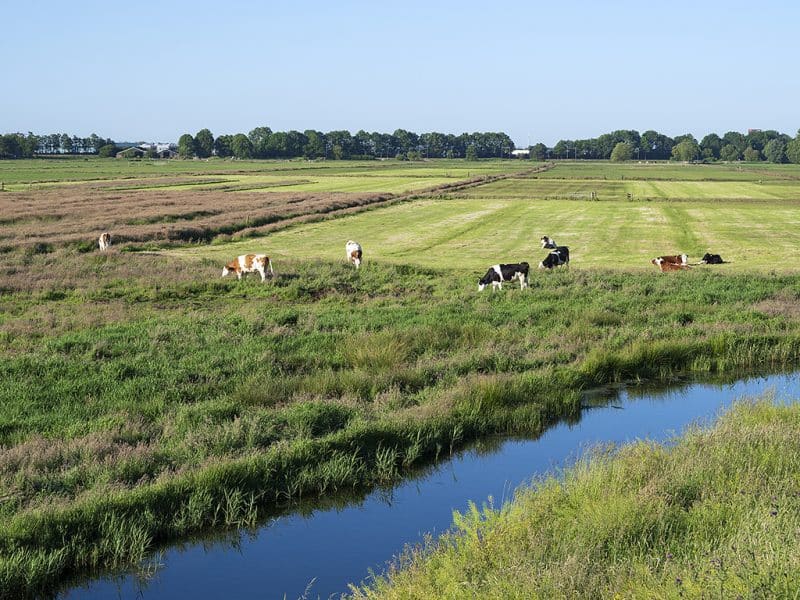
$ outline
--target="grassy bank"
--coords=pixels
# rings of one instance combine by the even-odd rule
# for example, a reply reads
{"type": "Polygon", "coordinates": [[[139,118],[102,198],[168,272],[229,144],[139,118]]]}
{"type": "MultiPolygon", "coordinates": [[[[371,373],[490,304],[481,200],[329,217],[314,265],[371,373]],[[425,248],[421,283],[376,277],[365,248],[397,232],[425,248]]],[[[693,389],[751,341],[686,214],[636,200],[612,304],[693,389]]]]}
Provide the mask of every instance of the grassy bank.
{"type": "Polygon", "coordinates": [[[354,590],[354,598],[796,598],[800,576],[800,490],[800,406],[777,406],[768,401],[738,404],[711,429],[694,429],[668,447],[640,441],[613,452],[598,450],[558,478],[550,478],[519,494],[511,504],[499,509],[473,506],[469,512],[455,515],[453,533],[429,543],[428,547],[408,550],[395,569],[368,589],[354,590]]]}

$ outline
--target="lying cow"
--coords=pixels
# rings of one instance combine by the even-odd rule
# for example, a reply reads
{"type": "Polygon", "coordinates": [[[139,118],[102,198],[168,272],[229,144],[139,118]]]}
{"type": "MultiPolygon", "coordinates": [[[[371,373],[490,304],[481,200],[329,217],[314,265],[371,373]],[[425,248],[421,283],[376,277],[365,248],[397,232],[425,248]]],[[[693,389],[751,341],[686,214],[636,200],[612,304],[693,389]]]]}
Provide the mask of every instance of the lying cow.
{"type": "Polygon", "coordinates": [[[359,268],[361,263],[362,257],[362,249],[359,243],[349,240],[346,244],[346,257],[348,261],[353,263],[357,269],[359,268]]]}
{"type": "Polygon", "coordinates": [[[565,246],[557,246],[546,256],[544,260],[539,263],[539,269],[551,269],[557,266],[568,265],[569,263],[569,248],[565,246]]]}
{"type": "Polygon", "coordinates": [[[707,253],[701,258],[700,264],[722,264],[725,262],[720,255],[707,253]]]}
{"type": "Polygon", "coordinates": [[[100,251],[106,251],[111,245],[111,235],[107,232],[102,232],[99,237],[98,243],[100,251]]]}
{"type": "Polygon", "coordinates": [[[491,284],[494,290],[498,289],[502,289],[502,282],[510,282],[516,279],[520,280],[520,288],[523,289],[528,286],[529,263],[525,262],[513,264],[498,264],[490,267],[486,273],[479,281],[478,291],[482,291],[487,285],[491,284]]]}
{"type": "Polygon", "coordinates": [[[541,240],[541,245],[543,249],[556,249],[557,245],[555,241],[547,236],[542,236],[541,240]]]}
{"type": "Polygon", "coordinates": [[[651,260],[651,264],[658,264],[654,261],[659,261],[662,263],[666,263],[679,265],[686,266],[688,265],[688,255],[683,254],[681,255],[668,255],[656,257],[656,258],[651,260]]]}
{"type": "Polygon", "coordinates": [[[659,257],[651,260],[651,263],[655,265],[663,272],[686,270],[690,268],[688,264],[678,262],[663,260],[667,257],[659,257]]]}
{"type": "Polygon", "coordinates": [[[261,254],[248,254],[238,256],[237,258],[226,264],[222,271],[222,277],[226,276],[230,273],[236,273],[237,279],[241,280],[244,274],[256,272],[261,275],[262,283],[266,278],[266,270],[269,269],[270,274],[274,276],[271,260],[267,255],[261,254]]]}

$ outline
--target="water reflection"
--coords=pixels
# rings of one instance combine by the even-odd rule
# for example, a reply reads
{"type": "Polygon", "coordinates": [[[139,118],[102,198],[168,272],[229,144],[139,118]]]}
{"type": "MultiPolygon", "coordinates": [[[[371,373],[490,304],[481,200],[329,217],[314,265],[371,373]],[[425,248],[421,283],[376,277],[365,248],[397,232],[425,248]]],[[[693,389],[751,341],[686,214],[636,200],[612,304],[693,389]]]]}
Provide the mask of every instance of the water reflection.
{"type": "Polygon", "coordinates": [[[419,544],[427,533],[436,535],[450,527],[453,510],[464,510],[470,500],[480,504],[491,499],[497,505],[513,497],[514,490],[520,485],[563,467],[593,445],[622,443],[635,439],[666,440],[693,422],[709,420],[736,398],[760,395],[771,389],[778,400],[800,396],[800,386],[797,375],[777,375],[732,381],[728,379],[703,384],[687,380],[668,386],[619,385],[585,394],[581,414],[544,432],[538,439],[506,438],[484,439],[442,463],[423,468],[393,488],[328,497],[321,501],[305,502],[282,508],[256,529],[223,532],[170,547],[143,566],[141,571],[87,582],[59,596],[66,599],[118,598],[156,600],[164,598],[325,598],[347,592],[348,583],[369,579],[371,570],[379,571],[408,544],[419,544]]]}

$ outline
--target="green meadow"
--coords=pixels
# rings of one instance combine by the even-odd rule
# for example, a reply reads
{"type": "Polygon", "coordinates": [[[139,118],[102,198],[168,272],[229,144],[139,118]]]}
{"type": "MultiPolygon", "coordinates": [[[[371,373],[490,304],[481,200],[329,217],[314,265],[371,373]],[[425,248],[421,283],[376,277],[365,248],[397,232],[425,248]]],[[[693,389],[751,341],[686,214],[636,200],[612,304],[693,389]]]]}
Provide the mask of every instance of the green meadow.
{"type": "MultiPolygon", "coordinates": [[[[297,500],[392,483],[414,466],[440,458],[469,441],[495,434],[537,434],[559,420],[575,417],[583,390],[617,381],[668,380],[677,375],[725,376],[796,368],[800,360],[800,272],[795,265],[800,208],[793,195],[797,170],[703,165],[707,178],[697,179],[695,165],[534,164],[518,161],[401,163],[393,160],[351,164],[263,161],[169,161],[166,175],[146,176],[161,167],[145,161],[22,161],[18,172],[1,161],[0,170],[24,188],[3,192],[3,202],[27,202],[41,212],[36,224],[22,219],[0,222],[0,236],[24,241],[2,246],[0,312],[0,598],[52,593],[68,575],[132,565],[158,546],[207,529],[248,525],[297,500]],[[116,187],[132,180],[145,188],[109,194],[87,185],[80,192],[122,205],[142,196],[155,206],[162,196],[178,214],[190,214],[201,197],[219,210],[207,216],[212,228],[249,177],[252,185],[298,178],[330,189],[350,185],[387,192],[385,202],[314,214],[315,222],[282,225],[266,235],[238,228],[202,244],[165,242],[156,229],[145,243],[118,243],[106,254],[94,250],[95,231],[86,230],[86,243],[24,245],[29,228],[63,224],[59,193],[93,180],[116,187]],[[507,284],[501,292],[477,294],[477,279],[492,263],[541,260],[540,237],[546,234],[572,249],[571,268],[532,273],[530,290],[507,284]],[[663,185],[661,197],[553,198],[535,187],[546,182],[578,191],[588,175],[613,187],[663,185]],[[264,283],[251,275],[240,281],[220,278],[222,264],[246,251],[273,255],[277,275],[264,283]],[[722,254],[729,264],[662,275],[648,261],[659,254],[687,252],[693,262],[707,251],[722,254]],[[364,246],[365,264],[358,272],[344,261],[344,244],[352,238],[364,246]],[[763,198],[755,192],[771,185],[789,190],[763,198]],[[230,189],[202,189],[209,179],[224,180],[230,189]],[[192,193],[164,190],[179,179],[192,193]],[[698,195],[673,199],[671,189],[698,195]],[[448,192],[440,182],[463,184],[448,192]]],[[[131,215],[122,213],[108,228],[122,239],[131,215]]],[[[252,195],[267,202],[282,194],[268,186],[252,195]]],[[[725,481],[711,480],[724,493],[725,481]]]]}
{"type": "MultiPolygon", "coordinates": [[[[699,268],[722,273],[741,270],[792,271],[797,267],[784,258],[795,255],[800,244],[800,202],[738,202],[726,204],[702,199],[692,202],[564,201],[493,197],[490,189],[485,198],[421,199],[342,218],[285,229],[263,238],[248,239],[222,245],[174,250],[178,256],[210,258],[221,262],[241,253],[264,252],[275,257],[277,269],[287,257],[314,260],[344,260],[344,243],[349,239],[358,240],[364,249],[364,263],[385,262],[451,269],[479,277],[492,263],[528,261],[533,266],[545,256],[539,241],[543,234],[570,248],[572,269],[603,268],[654,270],[649,259],[662,254],[688,253],[691,262],[697,262],[705,252],[719,253],[731,264],[699,268]]],[[[494,184],[472,188],[471,194],[478,195],[483,187],[494,188],[494,184]]]]}

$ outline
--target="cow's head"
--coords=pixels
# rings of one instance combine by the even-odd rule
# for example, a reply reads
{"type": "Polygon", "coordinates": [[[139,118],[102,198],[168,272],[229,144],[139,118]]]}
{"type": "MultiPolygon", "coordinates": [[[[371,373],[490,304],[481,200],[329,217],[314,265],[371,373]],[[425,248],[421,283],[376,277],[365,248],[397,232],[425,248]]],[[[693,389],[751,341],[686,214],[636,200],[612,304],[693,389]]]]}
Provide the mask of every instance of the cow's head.
{"type": "Polygon", "coordinates": [[[478,292],[483,291],[483,289],[494,281],[493,275],[495,270],[489,269],[485,275],[479,279],[478,284],[478,292]]]}
{"type": "Polygon", "coordinates": [[[230,272],[230,270],[227,265],[222,269],[222,277],[223,277],[227,276],[230,272]]]}

